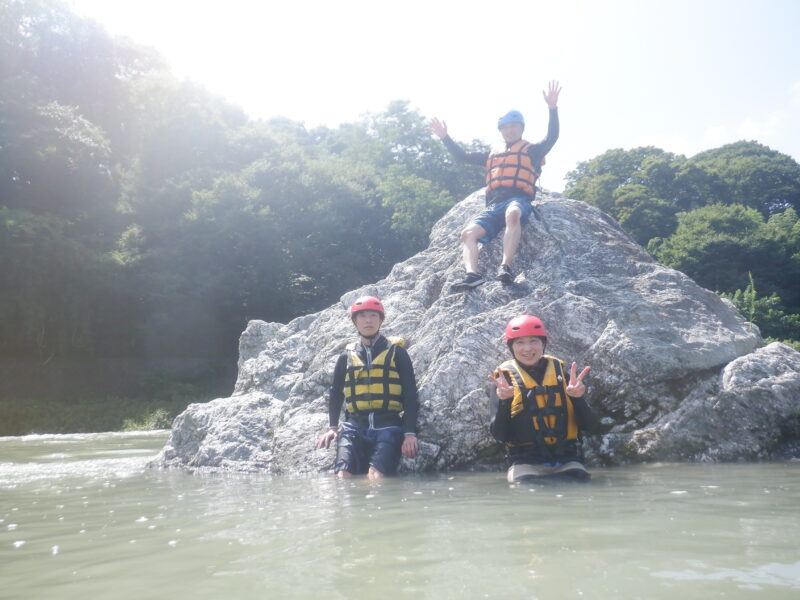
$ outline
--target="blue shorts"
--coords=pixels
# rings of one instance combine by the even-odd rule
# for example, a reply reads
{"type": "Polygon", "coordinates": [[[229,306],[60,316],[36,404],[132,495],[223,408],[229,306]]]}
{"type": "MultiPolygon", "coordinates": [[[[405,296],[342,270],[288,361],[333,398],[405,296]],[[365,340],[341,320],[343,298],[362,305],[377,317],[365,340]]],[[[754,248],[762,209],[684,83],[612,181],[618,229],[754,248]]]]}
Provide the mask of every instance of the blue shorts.
{"type": "Polygon", "coordinates": [[[392,475],[396,473],[401,456],[401,449],[404,438],[404,434],[400,426],[391,426],[378,428],[362,427],[349,422],[344,422],[338,438],[335,472],[345,471],[355,474],[367,474],[370,465],[385,475],[392,475]]]}
{"type": "Polygon", "coordinates": [[[526,197],[513,197],[492,204],[476,217],[473,223],[479,225],[487,232],[485,236],[479,239],[481,243],[485,244],[492,240],[505,226],[505,213],[507,209],[512,203],[521,209],[521,224],[526,223],[532,214],[533,208],[530,199],[526,197]]]}

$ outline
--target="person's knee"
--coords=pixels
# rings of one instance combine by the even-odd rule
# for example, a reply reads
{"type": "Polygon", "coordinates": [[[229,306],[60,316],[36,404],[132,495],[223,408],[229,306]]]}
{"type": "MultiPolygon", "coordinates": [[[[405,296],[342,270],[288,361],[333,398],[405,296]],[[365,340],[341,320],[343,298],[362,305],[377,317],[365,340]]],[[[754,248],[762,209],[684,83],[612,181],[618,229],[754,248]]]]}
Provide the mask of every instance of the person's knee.
{"type": "Polygon", "coordinates": [[[473,244],[477,245],[482,238],[488,235],[486,229],[482,226],[476,223],[475,222],[461,231],[461,241],[467,244],[473,244]]]}
{"type": "Polygon", "coordinates": [[[474,242],[478,239],[473,228],[472,227],[468,227],[461,231],[460,238],[463,243],[467,243],[474,242]]]}
{"type": "Polygon", "coordinates": [[[337,477],[341,479],[346,478],[352,477],[354,475],[348,471],[346,471],[342,470],[337,473],[337,477]]]}
{"type": "Polygon", "coordinates": [[[522,213],[521,208],[514,206],[508,208],[505,214],[506,222],[506,227],[512,227],[518,225],[520,222],[522,213]]]}

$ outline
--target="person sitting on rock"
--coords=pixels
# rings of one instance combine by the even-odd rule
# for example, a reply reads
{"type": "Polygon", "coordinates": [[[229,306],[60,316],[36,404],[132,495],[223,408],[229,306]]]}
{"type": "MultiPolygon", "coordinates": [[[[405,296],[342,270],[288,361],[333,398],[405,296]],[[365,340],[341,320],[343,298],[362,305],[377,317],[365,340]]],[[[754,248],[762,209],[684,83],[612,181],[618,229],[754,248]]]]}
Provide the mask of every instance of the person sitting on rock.
{"type": "Polygon", "coordinates": [[[370,296],[355,299],[348,312],[360,336],[360,341],[349,344],[336,362],[329,398],[329,430],[318,439],[317,448],[328,448],[333,440],[337,439],[337,451],[334,469],[339,478],[366,473],[371,480],[396,473],[402,455],[411,459],[417,455],[416,423],[418,410],[418,393],[412,363],[401,338],[385,337],[379,332],[386,314],[380,299],[370,296]],[[339,419],[343,402],[345,406],[345,421],[340,426],[339,419]]]}
{"type": "Polygon", "coordinates": [[[486,166],[486,209],[475,218],[461,233],[463,260],[467,277],[454,288],[467,289],[476,287],[485,281],[478,271],[478,242],[486,244],[505,227],[502,261],[498,269],[497,278],[505,285],[513,284],[514,276],[511,265],[519,244],[522,224],[526,223],[531,215],[536,183],[547,155],[559,137],[559,123],[557,105],[560,89],[558,82],[552,81],[543,95],[549,109],[549,121],[547,135],[543,141],[533,144],[522,139],[524,120],[520,111],[512,110],[498,119],[498,128],[505,142],[505,150],[496,152],[467,152],[448,136],[446,123],[435,118],[430,121],[430,126],[435,135],[439,137],[453,156],[463,162],[486,166]]]}
{"type": "Polygon", "coordinates": [[[531,315],[521,315],[509,321],[505,330],[505,339],[513,358],[501,364],[489,378],[495,385],[499,403],[491,428],[492,436],[506,445],[507,477],[509,482],[555,475],[569,476],[578,479],[588,479],[590,475],[582,463],[581,431],[591,431],[597,422],[594,413],[584,398],[585,388],[583,380],[589,371],[587,366],[576,376],[576,362],[572,363],[568,377],[565,372],[563,362],[557,358],[544,354],[548,337],[541,319],[531,315]]]}

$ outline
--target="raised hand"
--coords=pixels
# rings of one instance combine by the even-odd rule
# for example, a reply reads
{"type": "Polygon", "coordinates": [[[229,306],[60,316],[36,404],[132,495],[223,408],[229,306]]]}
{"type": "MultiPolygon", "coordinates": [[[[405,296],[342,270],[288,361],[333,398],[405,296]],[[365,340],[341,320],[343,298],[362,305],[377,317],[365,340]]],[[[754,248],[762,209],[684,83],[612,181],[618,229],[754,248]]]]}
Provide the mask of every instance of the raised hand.
{"type": "Polygon", "coordinates": [[[436,136],[442,139],[446,138],[448,134],[446,122],[441,121],[437,118],[432,118],[429,123],[430,128],[436,136]]]}
{"type": "Polygon", "coordinates": [[[561,89],[560,84],[556,81],[551,81],[549,83],[547,92],[543,91],[543,97],[549,108],[557,108],[558,99],[561,89]]]}
{"type": "Polygon", "coordinates": [[[570,369],[570,376],[569,385],[567,385],[566,390],[568,395],[576,398],[581,397],[585,394],[586,389],[583,380],[590,370],[588,366],[583,369],[580,374],[576,376],[577,366],[576,362],[573,362],[570,369]]]}
{"type": "Polygon", "coordinates": [[[508,383],[504,375],[500,371],[495,371],[493,374],[488,376],[488,379],[496,385],[496,390],[498,398],[503,399],[508,399],[512,398],[514,393],[513,386],[508,383]]]}

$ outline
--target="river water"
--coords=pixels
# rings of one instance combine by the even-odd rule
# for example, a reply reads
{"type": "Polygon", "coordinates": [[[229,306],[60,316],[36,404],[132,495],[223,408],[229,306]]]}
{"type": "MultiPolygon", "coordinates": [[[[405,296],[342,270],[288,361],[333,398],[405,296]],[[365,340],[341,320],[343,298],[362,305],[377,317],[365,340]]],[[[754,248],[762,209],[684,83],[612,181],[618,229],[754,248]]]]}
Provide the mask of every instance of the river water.
{"type": "Polygon", "coordinates": [[[527,599],[619,599],[800,598],[800,463],[716,465],[658,465],[597,469],[589,484],[507,485],[502,473],[457,473],[393,478],[374,485],[363,479],[341,482],[329,476],[294,478],[247,475],[203,476],[146,469],[145,464],[163,446],[167,432],[33,436],[0,439],[0,598],[13,600],[264,599],[302,598],[527,599]]]}

